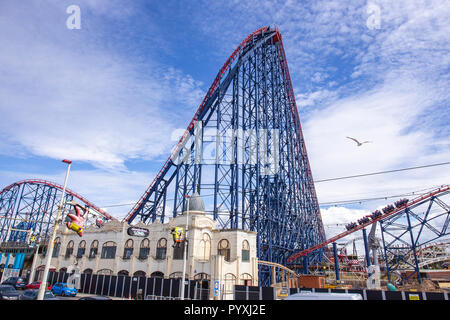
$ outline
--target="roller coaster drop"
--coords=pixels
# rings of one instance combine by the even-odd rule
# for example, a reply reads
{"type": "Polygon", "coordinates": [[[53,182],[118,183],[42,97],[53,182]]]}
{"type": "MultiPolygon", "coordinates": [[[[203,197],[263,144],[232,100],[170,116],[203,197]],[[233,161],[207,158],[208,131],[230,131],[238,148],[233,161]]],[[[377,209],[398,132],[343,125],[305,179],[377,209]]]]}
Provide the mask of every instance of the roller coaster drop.
{"type": "MultiPolygon", "coordinates": [[[[292,86],[281,36],[277,29],[265,27],[250,34],[235,50],[220,70],[177,146],[147,190],[125,218],[130,223],[136,221],[151,223],[157,220],[163,222],[169,209],[172,217],[185,212],[186,196],[198,192],[204,198],[206,211],[211,213],[221,229],[243,229],[257,232],[257,259],[282,264],[286,264],[286,258],[298,250],[305,249],[324,240],[325,236],[292,86]],[[213,153],[216,161],[207,162],[213,153]],[[209,143],[205,149],[202,144],[209,143]],[[173,200],[169,205],[167,199],[173,200]]],[[[260,284],[267,285],[271,282],[270,271],[260,266],[260,284]]],[[[314,253],[310,259],[320,258],[320,253],[314,253]]]]}
{"type": "MultiPolygon", "coordinates": [[[[281,35],[277,29],[263,27],[250,34],[235,50],[220,70],[183,135],[170,156],[146,191],[123,220],[129,223],[140,221],[147,224],[157,221],[164,222],[167,216],[175,217],[186,210],[186,196],[198,192],[204,200],[206,212],[211,213],[221,229],[242,229],[257,232],[257,255],[259,260],[284,265],[303,259],[304,270],[308,270],[308,264],[321,262],[327,244],[367,226],[375,221],[380,221],[384,235],[400,221],[395,217],[404,216],[418,218],[420,231],[426,226],[439,236],[448,234],[448,205],[446,211],[447,217],[443,229],[439,231],[429,223],[430,208],[425,218],[421,218],[411,210],[424,202],[446,206],[440,197],[449,192],[447,187],[422,198],[410,201],[399,208],[362,222],[337,237],[326,239],[294,95],[281,35]],[[203,143],[212,143],[204,149],[203,143]]],[[[25,180],[13,184],[0,191],[0,241],[24,241],[28,230],[32,230],[44,236],[54,222],[54,215],[62,187],[54,183],[43,180],[25,180]]],[[[67,190],[66,203],[73,201],[106,220],[114,218],[71,190],[67,190]]],[[[266,266],[260,264],[259,283],[265,286],[271,284],[271,270],[266,266]]],[[[403,240],[404,235],[394,235],[394,245],[385,243],[384,249],[394,251],[395,243],[403,240]]],[[[412,226],[408,224],[406,233],[411,232],[412,226]]]]}
{"type": "MultiPolygon", "coordinates": [[[[186,196],[197,192],[204,198],[206,211],[211,213],[221,229],[242,229],[257,232],[257,259],[285,265],[287,257],[299,250],[303,250],[325,240],[325,235],[299,118],[281,35],[277,29],[263,27],[250,34],[235,50],[220,70],[186,130],[171,155],[144,194],[124,219],[128,223],[139,221],[148,224],[158,220],[164,222],[167,216],[175,217],[186,210],[186,196]],[[213,152],[216,161],[207,162],[213,152]],[[203,148],[203,143],[209,143],[209,147],[203,148]],[[210,134],[211,130],[215,132],[215,136],[210,134]]],[[[25,219],[32,217],[39,222],[33,227],[45,233],[52,222],[50,212],[54,212],[55,192],[59,189],[53,184],[29,181],[5,188],[0,195],[0,215],[25,219]],[[24,187],[20,192],[19,185],[24,187]]],[[[270,285],[271,272],[261,265],[259,276],[261,285],[270,285]]],[[[85,200],[83,203],[107,216],[108,215],[85,200]]],[[[8,221],[1,222],[2,237],[8,226],[8,221]]],[[[310,255],[311,260],[320,259],[320,250],[310,255]]],[[[69,192],[69,198],[76,194],[69,192]]]]}

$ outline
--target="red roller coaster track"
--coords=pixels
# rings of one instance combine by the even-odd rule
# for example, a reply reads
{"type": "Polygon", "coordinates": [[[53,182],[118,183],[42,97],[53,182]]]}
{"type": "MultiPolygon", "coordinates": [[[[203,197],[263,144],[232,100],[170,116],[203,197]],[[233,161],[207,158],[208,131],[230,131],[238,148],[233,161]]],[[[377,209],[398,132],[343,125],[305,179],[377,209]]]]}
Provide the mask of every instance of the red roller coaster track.
{"type": "MultiPolygon", "coordinates": [[[[23,184],[42,184],[62,190],[63,188],[64,187],[56,183],[50,181],[39,179],[27,179],[29,180],[24,180],[16,182],[6,187],[1,191],[0,190],[0,194],[11,189],[16,186],[19,186],[23,184]]],[[[77,193],[67,188],[66,189],[66,193],[67,193],[82,201],[83,202],[91,208],[95,210],[101,214],[105,217],[112,220],[118,220],[107,213],[107,212],[93,204],[77,193]]]]}
{"type": "Polygon", "coordinates": [[[375,219],[360,225],[350,230],[346,231],[331,238],[321,243],[309,248],[299,252],[291,256],[287,260],[287,264],[292,263],[296,259],[306,255],[329,244],[334,242],[352,233],[362,229],[370,225],[375,222],[397,214],[404,210],[405,208],[410,207],[436,195],[440,193],[445,192],[450,190],[450,185],[444,185],[428,193],[418,197],[411,200],[405,205],[399,207],[389,213],[383,214],[375,219]]]}

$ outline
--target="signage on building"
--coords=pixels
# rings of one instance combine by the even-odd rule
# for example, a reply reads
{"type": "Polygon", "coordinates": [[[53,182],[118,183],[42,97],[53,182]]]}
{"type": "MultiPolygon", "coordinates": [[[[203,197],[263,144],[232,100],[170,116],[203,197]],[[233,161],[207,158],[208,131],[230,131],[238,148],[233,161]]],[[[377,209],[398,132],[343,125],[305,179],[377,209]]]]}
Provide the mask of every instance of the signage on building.
{"type": "Polygon", "coordinates": [[[418,294],[409,294],[409,300],[420,300],[420,298],[418,294]]]}
{"type": "Polygon", "coordinates": [[[0,243],[0,253],[11,254],[15,254],[24,253],[28,255],[32,254],[35,252],[36,248],[25,243],[21,242],[16,242],[10,241],[12,242],[4,242],[0,243]]]}
{"type": "Polygon", "coordinates": [[[10,277],[19,277],[20,271],[22,269],[5,268],[3,272],[3,278],[6,279],[10,277]]]}
{"type": "Polygon", "coordinates": [[[128,235],[132,236],[141,237],[147,237],[149,234],[149,230],[145,228],[135,227],[129,227],[127,230],[128,235]]]}
{"type": "Polygon", "coordinates": [[[219,295],[220,282],[216,280],[215,282],[214,280],[214,296],[216,297],[220,296],[219,295]]]}

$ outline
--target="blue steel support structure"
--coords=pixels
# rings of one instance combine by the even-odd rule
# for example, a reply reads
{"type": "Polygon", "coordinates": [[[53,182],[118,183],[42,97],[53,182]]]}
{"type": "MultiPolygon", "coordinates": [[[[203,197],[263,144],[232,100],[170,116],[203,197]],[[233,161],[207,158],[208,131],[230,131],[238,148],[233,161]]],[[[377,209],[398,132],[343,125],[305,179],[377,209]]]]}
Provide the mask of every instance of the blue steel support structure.
{"type": "MultiPolygon", "coordinates": [[[[62,192],[62,186],[55,183],[43,180],[25,180],[11,184],[0,191],[0,242],[14,241],[25,242],[29,232],[33,232],[43,238],[48,235],[54,224],[57,209],[62,192]]],[[[86,206],[98,212],[106,220],[114,218],[79,195],[68,189],[66,191],[66,201],[74,200],[81,205],[86,206]]],[[[65,212],[71,209],[69,204],[65,204],[65,212]]]]}
{"type": "Polygon", "coordinates": [[[296,260],[320,249],[362,229],[366,252],[367,264],[370,265],[370,256],[368,251],[366,233],[364,228],[379,221],[381,231],[385,264],[389,282],[393,271],[405,272],[404,280],[408,280],[415,276],[421,283],[420,266],[420,260],[424,249],[438,240],[443,241],[447,240],[450,233],[450,185],[443,185],[410,200],[402,199],[396,202],[392,209],[384,211],[384,213],[360,225],[350,229],[314,246],[294,254],[287,259],[287,263],[295,263],[296,260]]]}
{"type": "Polygon", "coordinates": [[[334,241],[333,243],[333,251],[334,259],[335,269],[336,283],[340,283],[340,279],[339,262],[339,258],[337,252],[337,245],[334,241]]]}
{"type": "Polygon", "coordinates": [[[365,253],[366,264],[368,268],[371,264],[370,252],[369,249],[368,244],[367,233],[365,228],[362,229],[364,245],[365,253]]]}
{"type": "Polygon", "coordinates": [[[450,191],[447,185],[442,192],[437,193],[432,196],[407,207],[396,215],[380,220],[380,224],[384,250],[386,268],[389,281],[391,280],[391,273],[394,271],[413,271],[404,277],[404,281],[416,276],[420,283],[422,280],[419,266],[422,248],[450,235],[449,225],[450,221],[450,191]]]}
{"type": "MultiPolygon", "coordinates": [[[[220,70],[182,138],[165,164],[152,183],[124,220],[130,223],[141,221],[148,224],[157,220],[164,222],[168,212],[174,217],[185,211],[185,195],[198,191],[202,196],[207,210],[223,229],[243,229],[257,232],[257,254],[259,259],[284,264],[287,258],[296,251],[304,249],[325,240],[325,235],[294,96],[281,36],[277,29],[265,27],[250,34],[238,47],[220,70]]],[[[271,283],[270,271],[260,267],[260,284],[266,285],[271,283]]],[[[305,264],[320,262],[321,254],[321,250],[308,256],[305,264]]]]}

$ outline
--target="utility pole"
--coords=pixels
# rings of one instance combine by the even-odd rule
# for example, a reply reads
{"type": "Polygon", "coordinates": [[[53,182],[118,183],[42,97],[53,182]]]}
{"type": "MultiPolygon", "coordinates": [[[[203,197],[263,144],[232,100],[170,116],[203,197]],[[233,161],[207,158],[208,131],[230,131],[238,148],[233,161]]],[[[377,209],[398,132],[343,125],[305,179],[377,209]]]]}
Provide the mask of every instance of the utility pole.
{"type": "Polygon", "coordinates": [[[62,212],[65,200],[65,192],[70,168],[72,161],[64,159],[61,161],[67,164],[67,169],[63,188],[61,198],[56,217],[54,226],[48,243],[48,247],[46,257],[46,261],[44,270],[43,277],[38,293],[37,300],[43,300],[46,288],[47,288],[47,282],[48,274],[53,253],[54,246],[54,242],[56,235],[59,223],[61,219],[60,217],[62,212]]]}

